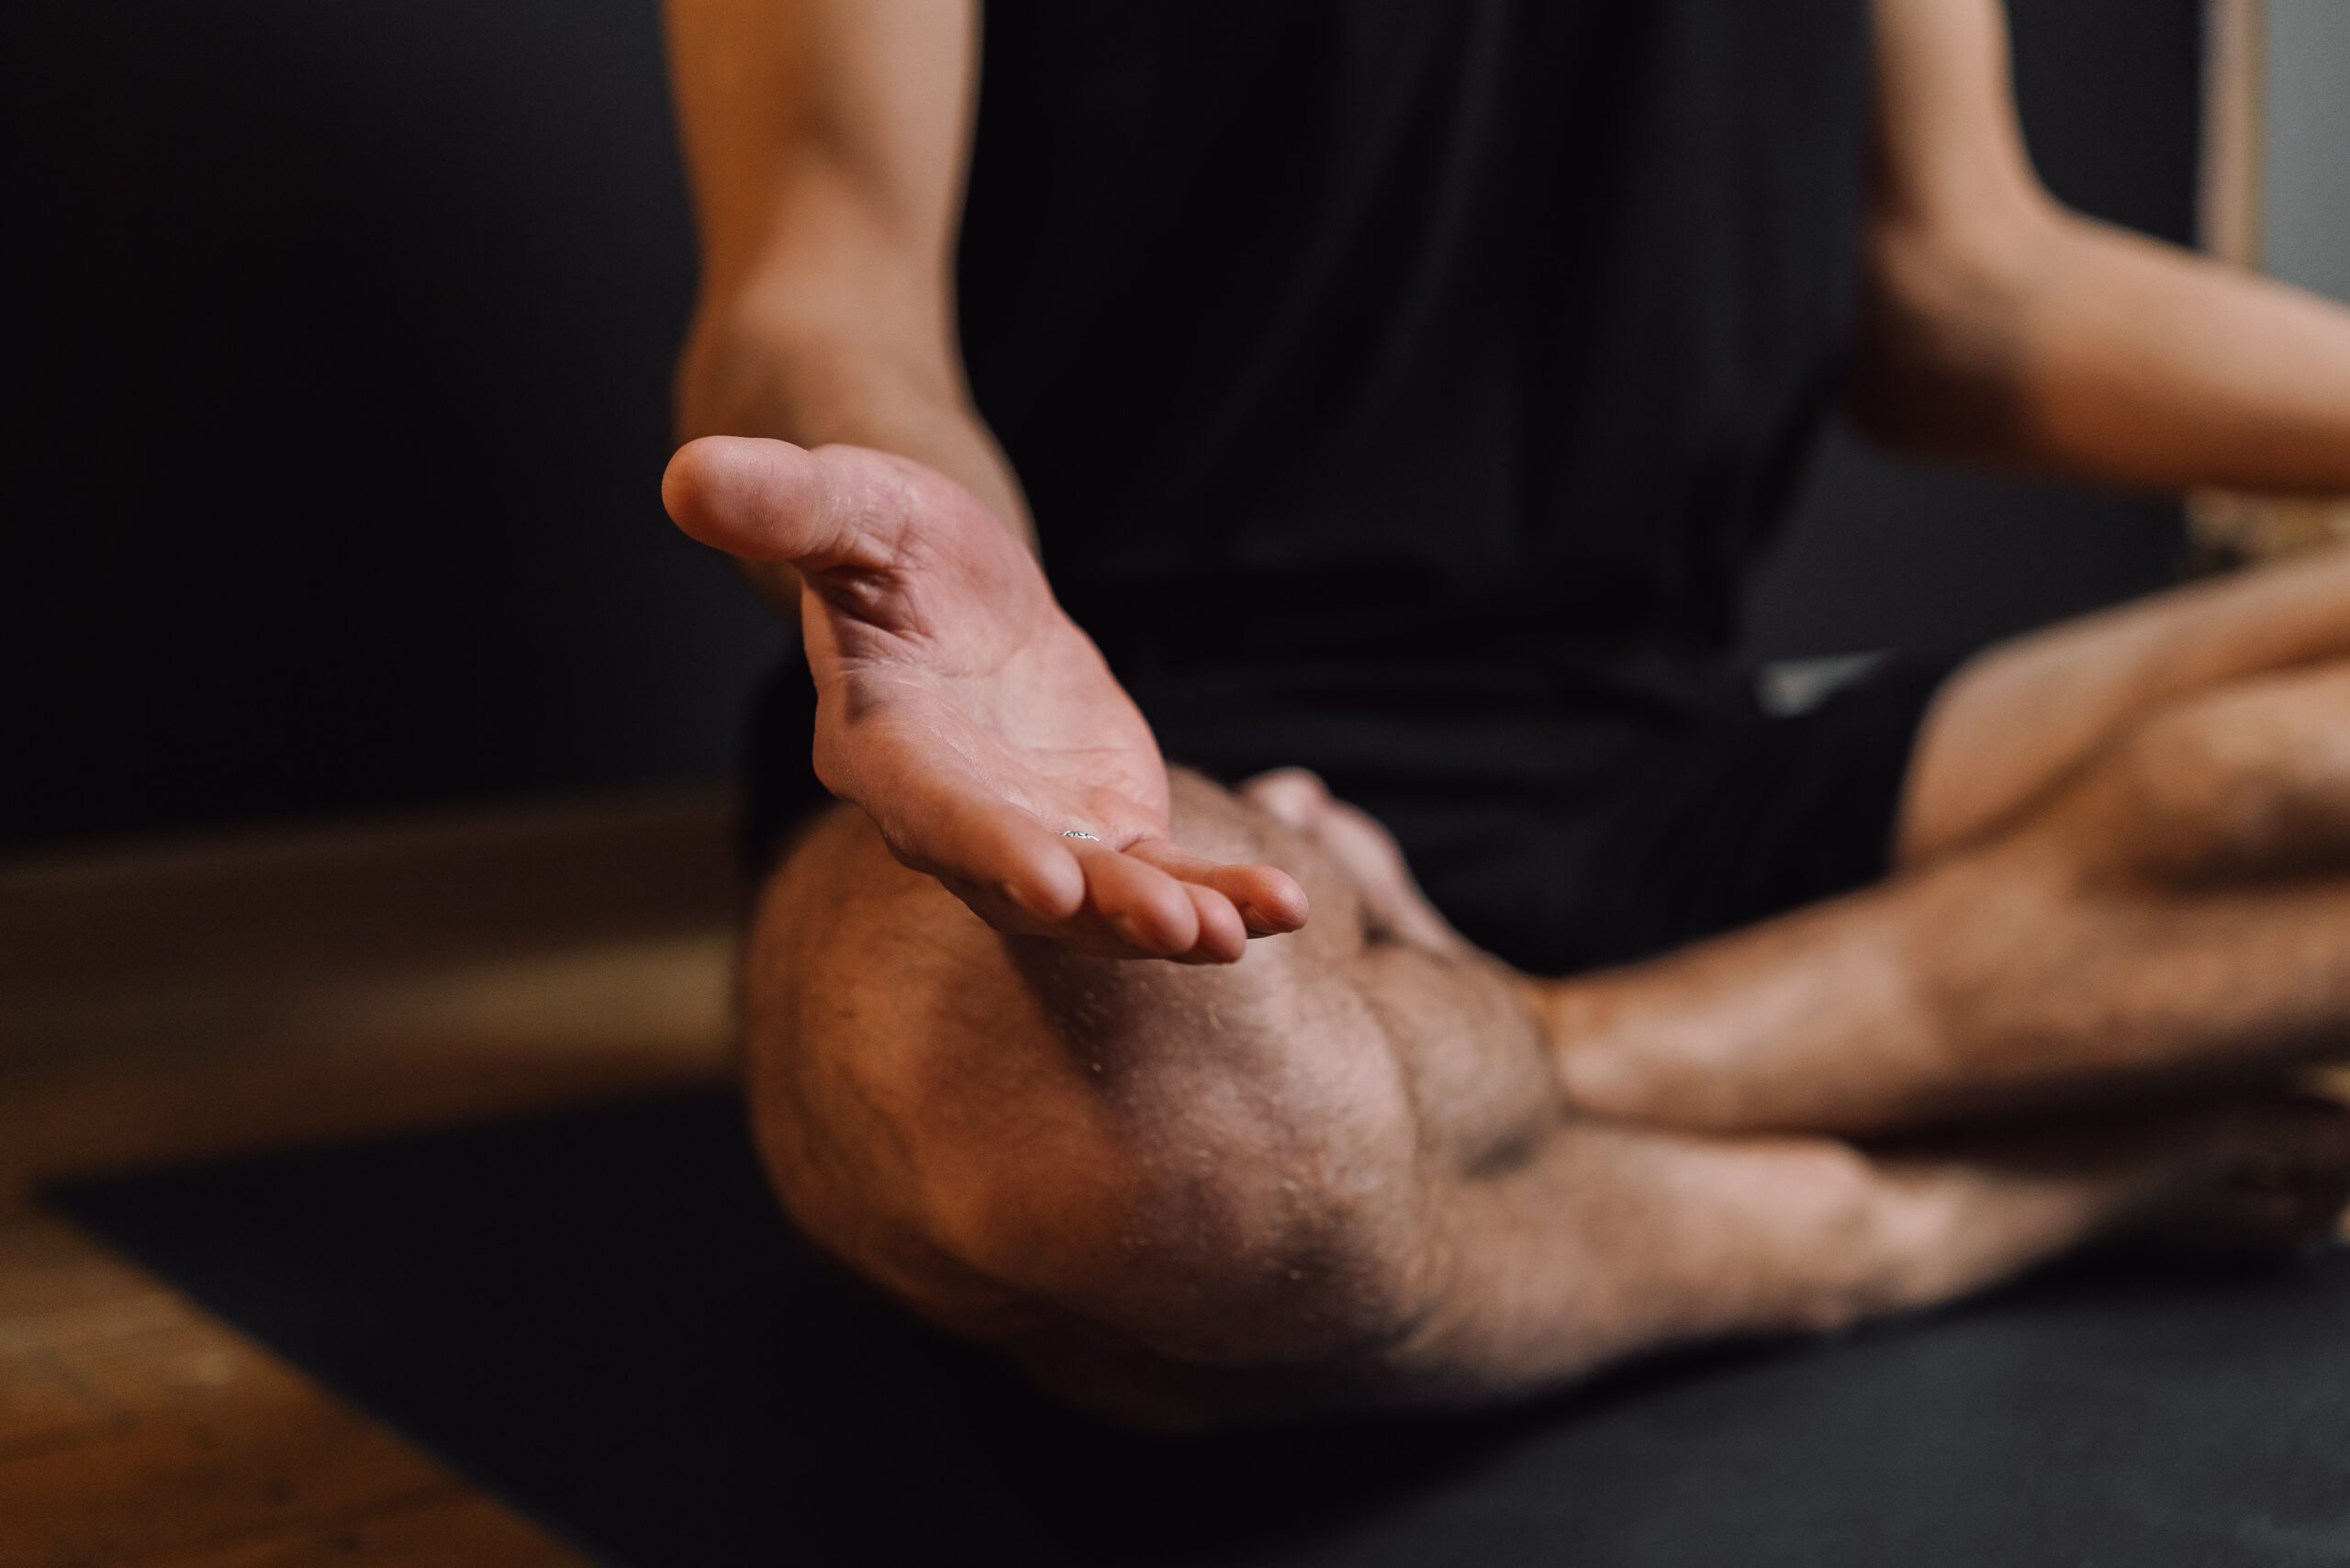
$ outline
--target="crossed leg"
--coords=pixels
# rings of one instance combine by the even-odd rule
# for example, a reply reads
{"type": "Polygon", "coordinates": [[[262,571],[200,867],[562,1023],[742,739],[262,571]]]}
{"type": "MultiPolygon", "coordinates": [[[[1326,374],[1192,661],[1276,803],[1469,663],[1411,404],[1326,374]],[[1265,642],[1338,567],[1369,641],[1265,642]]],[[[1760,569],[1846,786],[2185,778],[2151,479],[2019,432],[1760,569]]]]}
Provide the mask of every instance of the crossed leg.
{"type": "Polygon", "coordinates": [[[1716,1132],[1780,1127],[1860,1133],[2133,1098],[2276,1072],[2319,1058],[2350,1036],[2350,552],[2339,552],[2153,599],[2007,645],[1960,672],[1929,717],[1908,786],[1899,874],[1883,885],[1634,969],[1556,986],[1544,996],[1571,1096],[1587,1109],[1716,1132]]]}
{"type": "MultiPolygon", "coordinates": [[[[1568,985],[1528,980],[1464,946],[1418,903],[1377,828],[1292,778],[1237,796],[1179,775],[1178,830],[1207,855],[1287,866],[1308,890],[1315,920],[1225,969],[1114,961],[990,931],[934,882],[898,865],[860,814],[840,810],[815,826],[767,890],[746,963],[749,1079],[760,1142],[783,1200],[815,1240],[949,1332],[1000,1344],[1069,1396],[1141,1421],[1192,1420],[1350,1402],[1450,1402],[1524,1394],[1637,1350],[1697,1338],[1824,1327],[1961,1295],[2119,1227],[2193,1222],[2282,1238],[2322,1223],[2350,1181],[2350,1132],[2339,1114],[2266,1092],[2266,1053],[2240,1092],[2201,1106],[1974,1132],[1870,1150],[1818,1133],[1683,1130],[1673,1093],[1650,1115],[1579,1105],[1575,1021],[1604,982],[1613,1039],[1673,1041],[1686,967],[1707,953],[1568,985]]],[[[1934,918],[2007,929],[2013,907],[1989,869],[1969,897],[1935,893],[1934,918]]],[[[1746,991],[1767,999],[1818,959],[1799,930],[1750,963],[1746,991]]],[[[1891,890],[1841,913],[1865,931],[1907,929],[1891,890]]],[[[2072,837],[2029,823],[1948,858],[2002,857],[2027,830],[2072,853],[2072,837]]]]}
{"type": "Polygon", "coordinates": [[[1929,726],[1905,820],[1902,873],[1883,886],[1638,967],[1557,982],[1514,975],[1454,938],[1416,899],[1381,834],[1293,778],[1237,796],[1159,768],[1145,728],[993,522],[902,463],[757,443],[682,461],[675,506],[718,543],[814,567],[803,605],[834,721],[817,748],[888,820],[837,811],[810,832],[766,889],[745,966],[748,1075],[757,1134],[779,1193],[809,1234],[950,1331],[1002,1344],[1053,1386],[1142,1419],[1192,1418],[1348,1401],[1447,1401],[1522,1394],[1643,1348],[1691,1338],[1818,1327],[1948,1298],[2120,1226],[2195,1218],[2282,1235],[2330,1215],[2350,1177],[2345,1118],[2274,1090],[2350,1022],[2350,766],[2349,566],[2340,558],[2165,599],[1996,653],[1956,680],[1929,726]],[[1097,823],[1119,840],[1074,854],[1052,826],[1097,823]],[[946,883],[906,864],[985,868],[946,883]],[[2204,1092],[2188,1110],[2161,1092],[2191,1081],[2204,1092]],[[967,789],[944,804],[937,781],[949,764],[967,789]]]}

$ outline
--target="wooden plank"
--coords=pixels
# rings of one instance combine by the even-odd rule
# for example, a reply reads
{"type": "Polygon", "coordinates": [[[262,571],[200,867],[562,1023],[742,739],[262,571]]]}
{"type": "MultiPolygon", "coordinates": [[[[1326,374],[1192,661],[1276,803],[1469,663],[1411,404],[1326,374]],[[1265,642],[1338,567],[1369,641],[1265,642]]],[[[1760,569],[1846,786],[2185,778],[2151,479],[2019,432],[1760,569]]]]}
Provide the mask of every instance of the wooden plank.
{"type": "Polygon", "coordinates": [[[740,887],[731,856],[731,804],[722,791],[699,790],[547,809],[483,812],[126,848],[0,867],[0,1199],[38,1179],[285,1143],[347,1137],[713,1077],[726,1070],[740,887]]]}
{"type": "Polygon", "coordinates": [[[260,1540],[291,1544],[345,1537],[372,1519],[458,1495],[455,1482],[440,1467],[375,1424],[327,1398],[291,1369],[214,1322],[190,1321],[141,1333],[86,1341],[57,1350],[54,1363],[96,1403],[107,1419],[78,1439],[16,1454],[0,1462],[0,1568],[49,1568],[69,1562],[133,1562],[212,1552],[260,1540]]]}
{"type": "Polygon", "coordinates": [[[2206,0],[2202,143],[2198,183],[2198,240],[2204,250],[2236,264],[2255,268],[2261,265],[2265,169],[2266,0],[2206,0]]]}
{"type": "Polygon", "coordinates": [[[274,1357],[24,1198],[40,1178],[405,1128],[712,1077],[726,1070],[736,888],[722,794],[699,792],[122,849],[0,868],[0,1568],[257,1568],[298,1563],[574,1565],[580,1559],[274,1357]]]}
{"type": "MultiPolygon", "coordinates": [[[[2268,0],[2206,0],[2202,145],[2199,185],[2199,241],[2205,250],[2224,260],[2256,271],[2264,265],[2266,194],[2268,0]]],[[[2350,498],[2334,496],[2296,496],[2206,489],[2188,496],[2186,508],[2197,557],[2205,569],[2221,569],[2350,541],[2350,498]]]]}
{"type": "Polygon", "coordinates": [[[0,1461],[32,1453],[56,1450],[98,1441],[127,1428],[128,1417],[62,1364],[52,1351],[40,1348],[22,1347],[0,1351],[0,1461]]]}
{"type": "Polygon", "coordinates": [[[585,1562],[568,1548],[485,1499],[453,1493],[420,1499],[411,1505],[320,1529],[255,1540],[214,1550],[144,1561],[140,1568],[313,1568],[328,1562],[345,1568],[575,1568],[585,1562]]]}
{"type": "MultiPolygon", "coordinates": [[[[392,1131],[722,1076],[732,1054],[725,996],[731,937],[693,944],[548,958],[463,995],[386,987],[375,1025],[341,1039],[323,1022],[320,1039],[186,1052],[121,1053],[12,1072],[0,1068],[0,1197],[24,1193],[34,1181],[275,1146],[392,1131]],[[389,1033],[386,1021],[439,1012],[444,1022],[404,1037],[389,1033]],[[481,1027],[460,1030],[445,1020],[467,1009],[481,1027]]],[[[354,987],[353,1005],[369,993],[354,987]]]]}
{"type": "Polygon", "coordinates": [[[95,1439],[17,1455],[0,1466],[0,1568],[24,1568],[72,1562],[111,1562],[218,1545],[267,1530],[291,1531],[311,1521],[408,1501],[448,1486],[444,1474],[397,1439],[323,1398],[285,1370],[211,1325],[196,1325],[97,1343],[105,1351],[68,1361],[68,1371],[126,1409],[118,1428],[95,1439]]]}
{"type": "Polygon", "coordinates": [[[81,1065],[111,1055],[188,1057],[288,1047],[345,1049],[354,1041],[518,1037],[541,1042],[621,1038],[649,1015],[660,1032],[723,1027],[726,958],[743,896],[729,849],[731,810],[723,794],[704,790],[535,813],[498,812],[95,852],[77,857],[0,865],[0,1070],[21,1071],[45,1062],[81,1065]]]}
{"type": "Polygon", "coordinates": [[[64,1221],[28,1207],[0,1207],[0,1332],[21,1331],[52,1318],[66,1318],[139,1302],[169,1298],[162,1287],[97,1245],[64,1221]]]}
{"type": "Polygon", "coordinates": [[[0,1568],[27,1564],[411,1562],[572,1564],[576,1558],[532,1528],[476,1495],[404,1442],[318,1389],[300,1374],[53,1215],[0,1210],[0,1568]]]}

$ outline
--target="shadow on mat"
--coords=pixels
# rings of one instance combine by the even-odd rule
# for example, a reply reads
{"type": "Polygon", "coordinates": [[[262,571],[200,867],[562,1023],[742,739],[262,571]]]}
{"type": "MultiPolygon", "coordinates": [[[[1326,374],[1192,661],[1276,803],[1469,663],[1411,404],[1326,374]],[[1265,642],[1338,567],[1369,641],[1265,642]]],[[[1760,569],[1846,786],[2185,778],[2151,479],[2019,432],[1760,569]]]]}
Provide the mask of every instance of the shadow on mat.
{"type": "Polygon", "coordinates": [[[2350,1561],[2350,1270],[2340,1256],[2287,1276],[2130,1277],[2075,1271],[1968,1311],[1828,1346],[1690,1359],[1643,1369],[1506,1417],[1372,1421],[1188,1439],[1113,1432],[1037,1399],[996,1366],[904,1323],[833,1274],[790,1234],[763,1186],[731,1094],[708,1092],[383,1141],[74,1184],[48,1194],[56,1207],[573,1541],[619,1564],[993,1561],[1058,1563],[1956,1563],[2108,1561],[2288,1563],[2350,1561]]]}

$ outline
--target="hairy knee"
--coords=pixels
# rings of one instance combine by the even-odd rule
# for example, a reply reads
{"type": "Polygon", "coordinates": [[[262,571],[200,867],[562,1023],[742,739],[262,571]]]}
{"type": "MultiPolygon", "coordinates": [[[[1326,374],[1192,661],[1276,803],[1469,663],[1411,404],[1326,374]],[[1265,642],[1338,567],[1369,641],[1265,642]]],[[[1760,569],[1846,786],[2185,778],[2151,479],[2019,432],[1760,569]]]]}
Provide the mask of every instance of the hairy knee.
{"type": "Polygon", "coordinates": [[[2136,725],[2101,756],[2059,810],[2074,827],[2095,870],[2177,883],[2260,875],[2336,860],[2350,850],[2350,815],[2341,804],[2350,788],[2350,734],[2311,710],[2307,692],[2290,682],[2222,690],[2166,708],[2136,725]]]}
{"type": "MultiPolygon", "coordinates": [[[[990,933],[934,883],[904,875],[848,821],[822,825],[803,844],[761,906],[744,977],[747,1074],[759,1142],[784,1203],[811,1238],[945,1327],[982,1338],[1032,1338],[1040,1324],[1080,1320],[1179,1361],[1205,1364],[1296,1361],[1339,1354],[1394,1333],[1409,1310],[1413,1125],[1374,1017],[1273,956],[1224,969],[1106,961],[990,933]]],[[[1230,809],[1219,793],[1192,801],[1201,816],[1230,809]]],[[[1236,836],[1259,831],[1243,819],[1225,824],[1236,836]]]]}
{"type": "Polygon", "coordinates": [[[1343,1150],[1297,1106],[1178,1102],[1156,1090],[1125,1092],[1075,1081],[1037,1082],[1018,1094],[990,1092],[963,1102],[966,1114],[943,1114],[934,1101],[889,1128],[891,1154],[901,1163],[901,1210],[918,1246],[997,1292],[987,1322],[968,1325],[985,1338],[993,1327],[1078,1321],[1180,1363],[1228,1366],[1288,1364],[1363,1353],[1402,1333],[1409,1314],[1414,1232],[1393,1149],[1343,1150]]]}
{"type": "Polygon", "coordinates": [[[1304,1140],[1242,1125],[1183,1141],[1100,1146],[1081,1168],[1024,1160],[992,1160],[967,1191],[950,1246],[968,1261],[1032,1301],[1108,1329],[1152,1353],[1189,1365],[1271,1368],[1371,1357],[1406,1333],[1418,1309],[1417,1230],[1395,1205],[1392,1174],[1335,1169],[1304,1140]]]}

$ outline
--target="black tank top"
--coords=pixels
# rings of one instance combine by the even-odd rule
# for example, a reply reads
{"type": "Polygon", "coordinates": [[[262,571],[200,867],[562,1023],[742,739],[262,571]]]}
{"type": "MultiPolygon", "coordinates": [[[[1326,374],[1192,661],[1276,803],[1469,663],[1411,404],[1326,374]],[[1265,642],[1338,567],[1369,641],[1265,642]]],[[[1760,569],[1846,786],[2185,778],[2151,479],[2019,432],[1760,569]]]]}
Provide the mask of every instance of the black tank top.
{"type": "Polygon", "coordinates": [[[1703,688],[1735,640],[1742,579],[1774,529],[1844,364],[1854,323],[1868,63],[1863,0],[1000,0],[987,6],[980,102],[958,267],[963,339],[976,397],[1024,479],[1056,589],[1132,684],[1205,667],[1382,669],[1382,679],[1473,666],[1537,681],[1589,709],[1669,707],[1703,688]]]}

